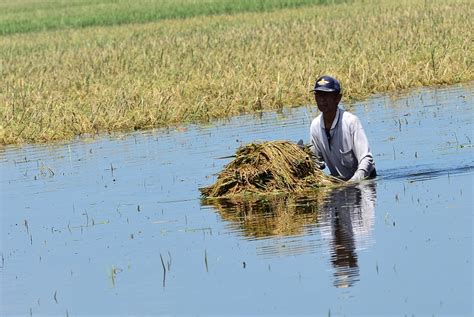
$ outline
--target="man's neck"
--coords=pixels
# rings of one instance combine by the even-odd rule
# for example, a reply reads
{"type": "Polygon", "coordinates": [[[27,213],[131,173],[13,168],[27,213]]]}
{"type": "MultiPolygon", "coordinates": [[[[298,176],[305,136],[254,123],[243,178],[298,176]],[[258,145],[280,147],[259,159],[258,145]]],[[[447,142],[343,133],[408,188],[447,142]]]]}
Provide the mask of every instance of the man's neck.
{"type": "Polygon", "coordinates": [[[331,112],[327,112],[323,113],[323,117],[325,126],[325,129],[331,129],[333,122],[334,122],[337,111],[337,107],[335,110],[331,112]]]}

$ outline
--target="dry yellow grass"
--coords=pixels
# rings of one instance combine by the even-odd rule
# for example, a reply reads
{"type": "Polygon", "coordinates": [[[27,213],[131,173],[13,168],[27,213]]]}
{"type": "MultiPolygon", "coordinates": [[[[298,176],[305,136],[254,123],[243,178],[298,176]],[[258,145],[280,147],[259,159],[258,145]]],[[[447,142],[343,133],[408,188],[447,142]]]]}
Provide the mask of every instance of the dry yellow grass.
{"type": "Polygon", "coordinates": [[[210,120],[242,113],[305,104],[313,102],[308,91],[317,75],[331,74],[341,79],[345,92],[345,98],[361,98],[377,92],[392,91],[416,86],[447,84],[473,80],[471,19],[473,15],[472,5],[466,0],[431,1],[427,0],[407,0],[400,3],[384,1],[358,1],[348,4],[309,7],[266,13],[248,13],[231,16],[205,17],[145,24],[57,31],[0,37],[0,144],[64,140],[78,135],[108,131],[139,129],[210,120]]]}

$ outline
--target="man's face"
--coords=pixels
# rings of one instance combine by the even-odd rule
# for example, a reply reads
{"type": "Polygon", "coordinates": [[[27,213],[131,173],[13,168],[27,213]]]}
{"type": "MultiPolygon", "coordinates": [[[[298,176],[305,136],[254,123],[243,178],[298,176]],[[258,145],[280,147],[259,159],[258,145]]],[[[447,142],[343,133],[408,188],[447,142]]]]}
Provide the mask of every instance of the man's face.
{"type": "Polygon", "coordinates": [[[316,91],[315,94],[315,99],[319,110],[323,113],[336,111],[337,106],[339,103],[341,99],[342,95],[337,92],[332,92],[316,91]]]}

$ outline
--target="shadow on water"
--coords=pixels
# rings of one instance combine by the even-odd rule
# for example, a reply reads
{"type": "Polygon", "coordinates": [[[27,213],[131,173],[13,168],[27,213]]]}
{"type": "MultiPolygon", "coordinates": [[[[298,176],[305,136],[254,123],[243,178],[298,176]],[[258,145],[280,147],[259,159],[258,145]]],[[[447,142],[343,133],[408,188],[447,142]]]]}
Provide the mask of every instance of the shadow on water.
{"type": "MultiPolygon", "coordinates": [[[[290,195],[276,195],[272,196],[246,199],[242,198],[202,199],[201,203],[204,205],[213,206],[223,220],[229,222],[235,231],[241,232],[246,238],[257,239],[287,236],[305,235],[312,230],[317,229],[330,246],[330,257],[334,272],[334,287],[343,288],[352,286],[359,278],[359,266],[357,258],[357,251],[368,247],[371,243],[371,234],[374,222],[376,198],[376,184],[373,180],[355,185],[332,189],[323,189],[309,193],[290,195]]],[[[312,251],[299,245],[295,247],[290,246],[285,249],[285,255],[293,255],[312,251]]],[[[272,254],[278,254],[274,250],[272,254]]]]}

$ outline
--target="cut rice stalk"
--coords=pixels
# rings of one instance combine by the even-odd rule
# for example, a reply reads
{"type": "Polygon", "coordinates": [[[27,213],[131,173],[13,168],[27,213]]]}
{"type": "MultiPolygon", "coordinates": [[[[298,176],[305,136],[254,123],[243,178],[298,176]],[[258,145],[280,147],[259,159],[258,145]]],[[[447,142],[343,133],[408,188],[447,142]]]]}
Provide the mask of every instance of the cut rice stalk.
{"type": "Polygon", "coordinates": [[[237,150],[235,159],[225,166],[224,170],[219,174],[216,183],[208,187],[200,188],[203,197],[230,197],[250,193],[263,194],[273,192],[299,192],[322,187],[334,186],[343,182],[338,179],[327,175],[317,168],[310,150],[307,146],[302,148],[293,143],[285,141],[273,141],[260,143],[252,143],[241,147],[237,150]]]}

